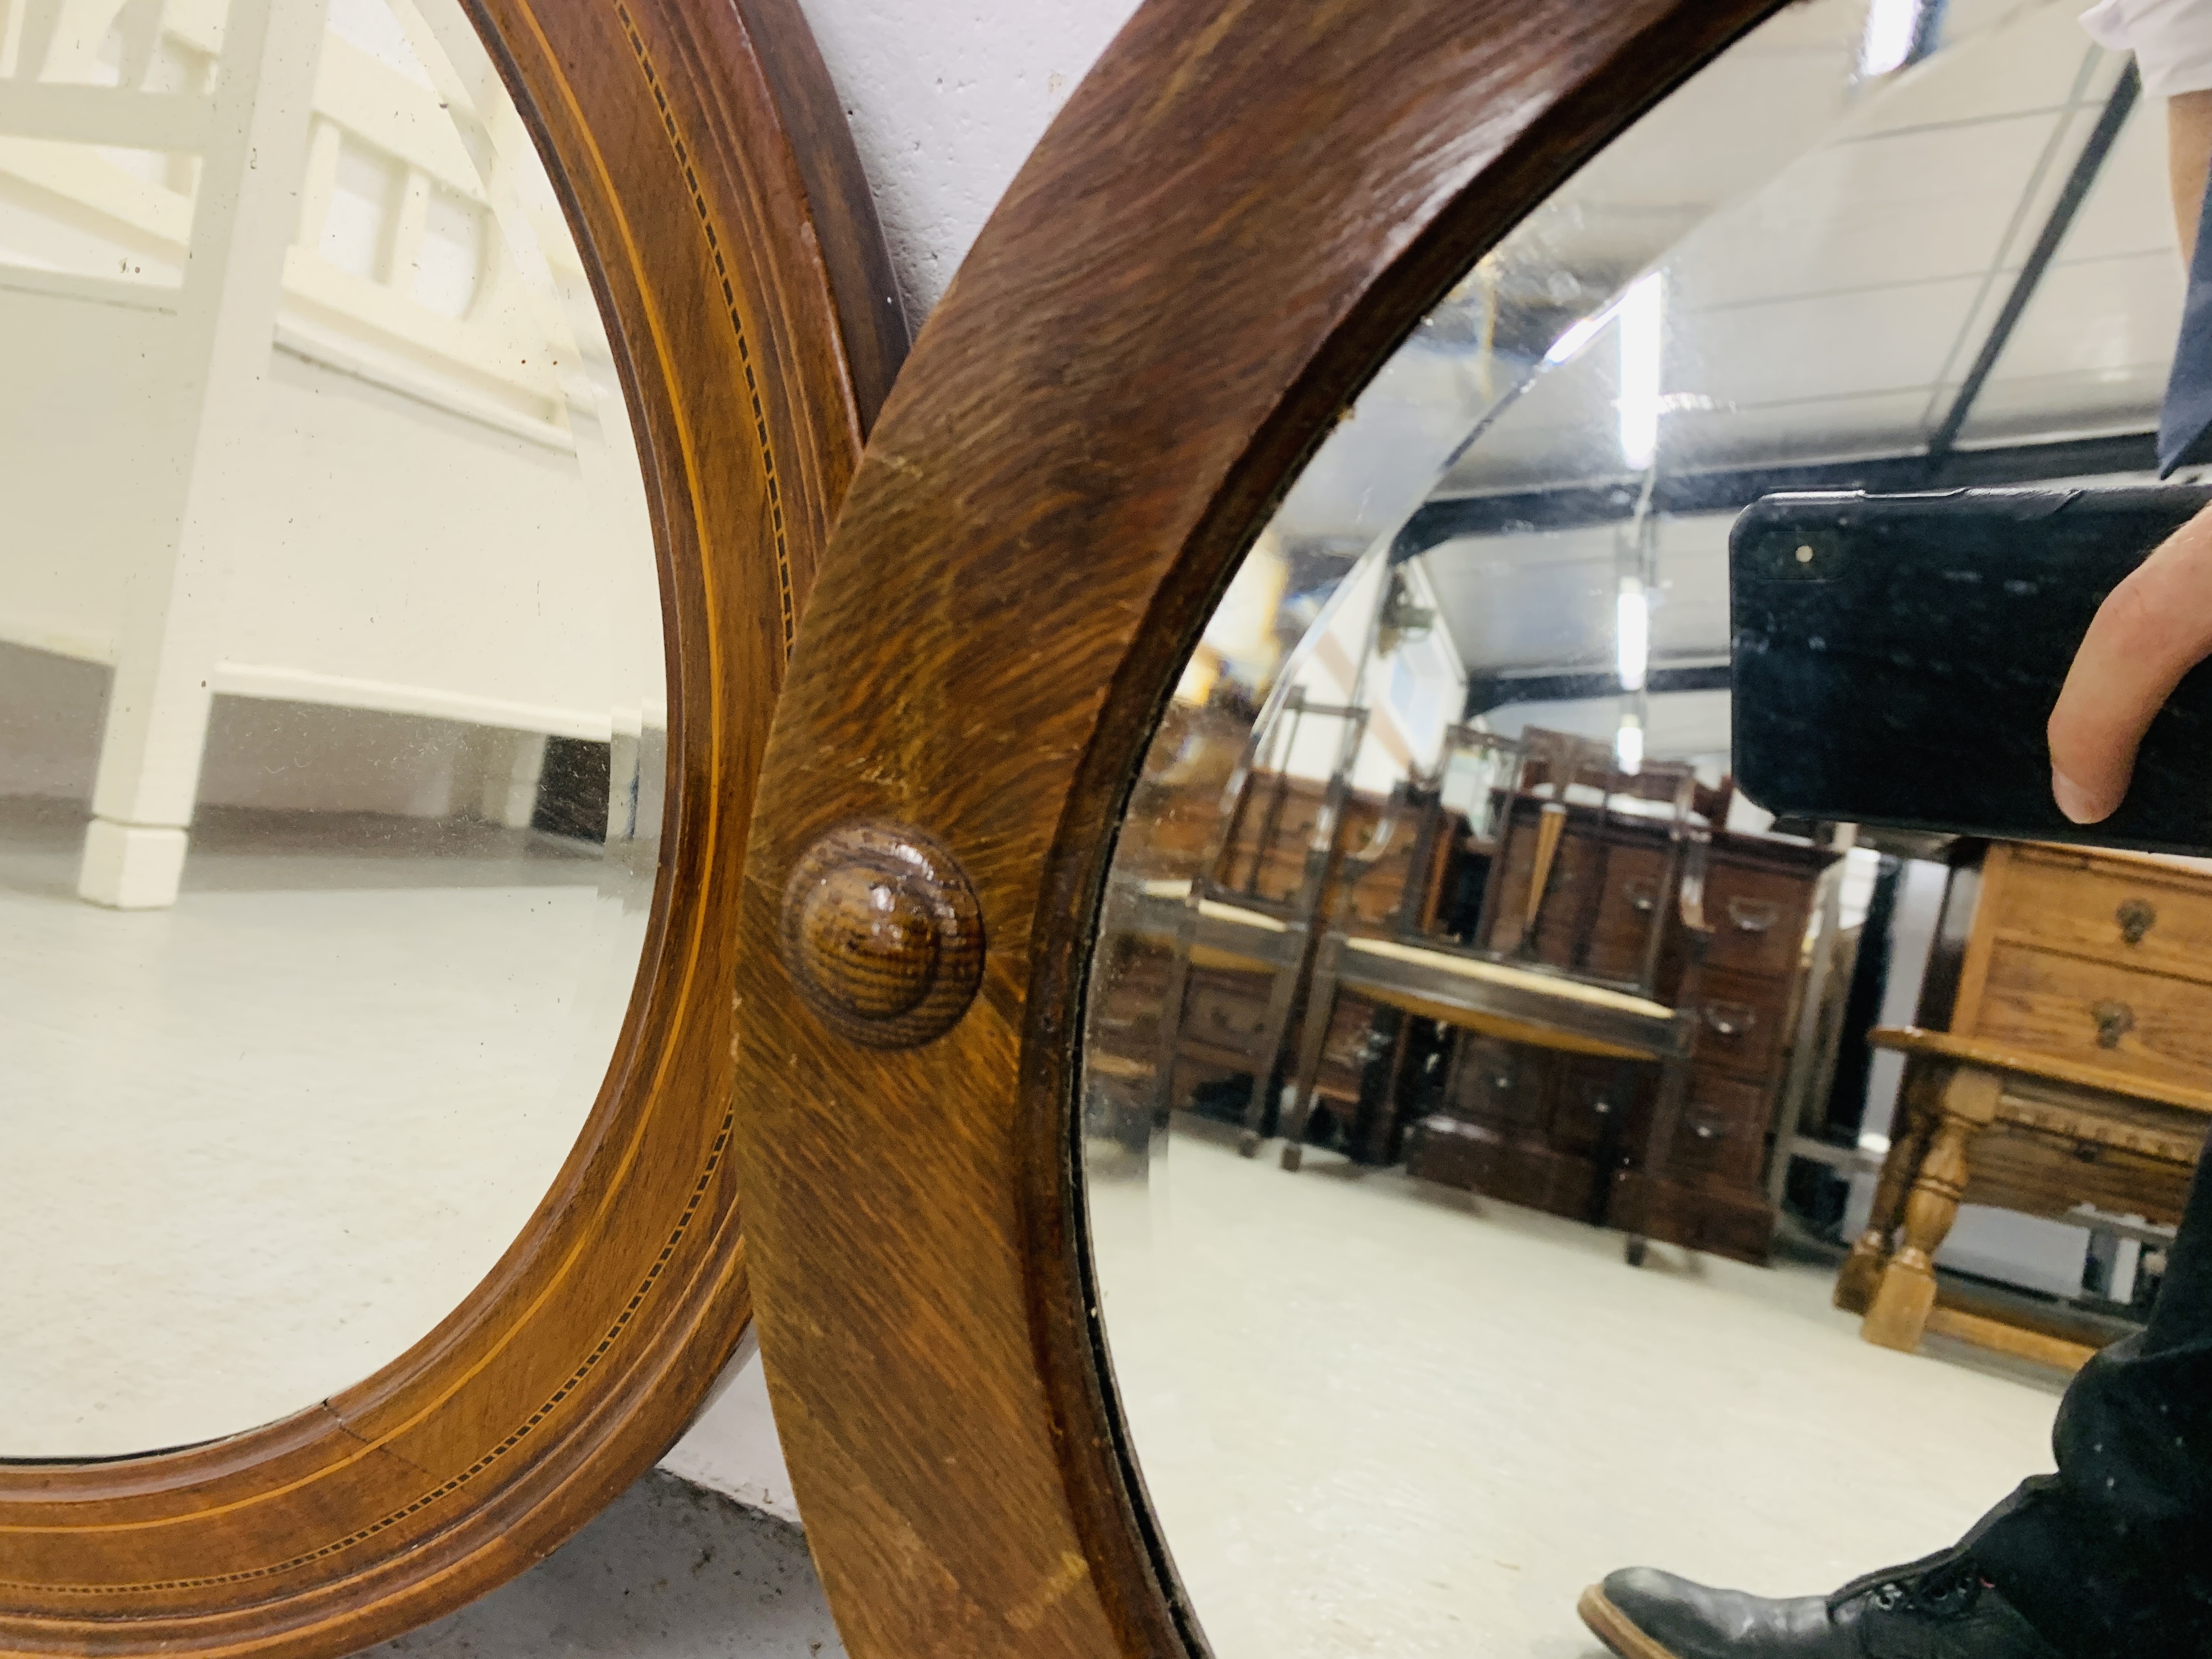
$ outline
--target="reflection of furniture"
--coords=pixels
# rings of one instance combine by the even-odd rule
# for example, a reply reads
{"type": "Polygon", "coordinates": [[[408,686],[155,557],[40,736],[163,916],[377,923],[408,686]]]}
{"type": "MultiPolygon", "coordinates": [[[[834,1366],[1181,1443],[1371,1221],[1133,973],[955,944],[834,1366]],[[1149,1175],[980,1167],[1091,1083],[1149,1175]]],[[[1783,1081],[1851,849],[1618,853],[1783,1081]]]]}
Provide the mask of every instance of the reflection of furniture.
{"type": "MultiPolygon", "coordinates": [[[[1659,1097],[1657,1067],[1457,1025],[1438,1097],[1421,1111],[1408,1160],[1415,1175],[1563,1214],[1638,1227],[1651,1236],[1756,1261],[1765,1259],[1775,1209],[1762,1181],[1789,1056],[1787,1035],[1801,981],[1802,947],[1819,886],[1835,854],[1795,841],[1713,833],[1705,860],[1703,907],[1709,939],[1697,994],[1698,1010],[1681,1108],[1664,1145],[1651,1145],[1659,1097]]],[[[1529,933],[1538,963],[1560,972],[1630,973],[1648,941],[1667,842],[1664,824],[1570,800],[1543,922],[1529,933]]],[[[1498,875],[1498,902],[1475,937],[1505,946],[1528,888],[1529,838],[1524,830],[1498,875]]],[[[1682,959],[1662,953],[1653,999],[1672,1008],[1683,1001],[1682,959]]],[[[1725,815],[1724,796],[1706,791],[1693,810],[1710,820],[1725,815]]],[[[1544,802],[1523,798],[1513,808],[1523,822],[1540,816],[1544,802]]],[[[1332,1027],[1340,1027],[1359,999],[1345,997],[1332,1027]]]]}
{"type": "MultiPolygon", "coordinates": [[[[1948,1033],[1885,1029],[1873,1041],[1908,1058],[1899,1113],[1868,1229],[1856,1244],[1836,1286],[1838,1305],[1865,1314],[1868,1340],[1914,1348],[1936,1305],[1933,1261],[1964,1201],[2066,1218],[2085,1203],[2100,1213],[2176,1224],[2212,1110],[2212,878],[2197,870],[2136,855],[2053,847],[1997,845],[1989,852],[1948,1033]]],[[[1960,1317],[1938,1310],[1936,1325],[1958,1328],[1960,1317]]]]}
{"type": "Polygon", "coordinates": [[[1607,749],[1552,733],[1532,733],[1527,749],[1464,728],[1451,733],[1447,750],[1503,759],[1468,838],[1489,866],[1474,945],[1435,938],[1419,913],[1401,905],[1393,937],[1368,937],[1338,921],[1320,945],[1299,1060],[1297,1104],[1285,1129],[1285,1167],[1297,1169],[1314,1103],[1314,1080],[1340,997],[1347,994],[1449,1025],[1468,1042],[1486,1041],[1608,1061],[1616,1075],[1639,1062],[1657,1070],[1646,1184],[1628,1196],[1632,1223],[1665,1222],[1660,1183],[1682,1109],[1700,1014],[1699,979],[1706,938],[1701,904],[1711,817],[1696,821],[1692,807],[1715,805],[1688,766],[1653,763],[1623,773],[1607,749]]]}
{"type": "MultiPolygon", "coordinates": [[[[1352,936],[1463,942],[1475,936],[1475,921],[1496,863],[1498,804],[1521,767],[1520,745],[1456,728],[1448,734],[1437,774],[1407,785],[1382,813],[1374,836],[1358,854],[1346,855],[1324,902],[1334,927],[1352,936]]],[[[1407,1075],[1416,1049],[1401,1010],[1355,997],[1338,997],[1329,1015],[1317,1057],[1303,1078],[1305,1120],[1291,1140],[1294,1148],[1312,1134],[1311,1115],[1326,1113],[1332,1134],[1355,1159],[1379,1165],[1397,1160],[1401,1133],[1400,1103],[1413,1081],[1407,1075]]]]}
{"type": "Polygon", "coordinates": [[[1314,915],[1334,867],[1352,811],[1347,765],[1366,726],[1364,709],[1309,703],[1293,689],[1277,720],[1255,739],[1227,787],[1218,848],[1189,882],[1170,878],[1146,883],[1132,931],[1170,938],[1155,1110],[1163,1113],[1199,1082],[1249,1078],[1251,1089],[1240,1110],[1246,1151],[1255,1150],[1267,1123],[1272,1081],[1310,957],[1314,915]],[[1327,770],[1317,779],[1291,770],[1318,736],[1327,770]]]}
{"type": "MultiPolygon", "coordinates": [[[[679,704],[660,878],[649,927],[611,884],[579,933],[561,924],[535,937],[572,951],[577,1048],[533,1115],[537,1136],[491,1141],[465,1067],[426,1099],[399,1089],[379,1054],[495,1026],[505,963],[489,930],[461,938],[463,994],[445,1000],[427,971],[352,1005],[358,1060],[247,1000],[237,1010],[255,1065],[225,1068],[217,1090],[170,1072],[175,1117],[204,1125],[187,1164],[167,1168],[143,1139],[116,1158],[87,1119],[52,1145],[91,1158],[82,1180],[50,1183],[55,1218],[10,1203],[13,1226],[99,1235],[77,1269],[107,1261],[164,1291],[240,1239],[270,1239],[251,1283],[212,1284],[213,1313],[151,1370],[104,1363],[12,1239],[0,1247],[10,1291],[33,1295],[38,1338],[11,1342],[0,1462],[0,1650],[216,1655],[364,1650],[454,1609],[581,1526],[693,1419],[746,1332],[763,1257],[740,1232],[732,1105],[753,1026],[735,1013],[742,872],[731,841],[755,799],[793,607],[802,606],[890,370],[867,352],[885,308],[870,279],[889,265],[826,69],[790,10],[734,5],[706,27],[682,0],[628,0],[621,9],[526,3],[448,15],[476,52],[485,102],[512,84],[580,222],[619,371],[640,415],[629,488],[653,489],[669,601],[665,686],[679,704]],[[102,1434],[93,1390],[108,1382],[149,1405],[254,1408],[225,1387],[247,1355],[236,1324],[284,1322],[295,1352],[319,1347],[295,1313],[345,1321],[324,1380],[281,1402],[282,1419],[204,1443],[233,1425],[27,1455],[18,1378],[85,1385],[70,1416],[102,1434]],[[466,1206],[497,1268],[386,1348],[356,1346],[362,1267],[381,1256],[377,1300],[412,1301],[426,1238],[345,1237],[314,1208],[316,1182],[397,1188],[427,1162],[468,1175],[466,1206]],[[201,1168],[283,1159],[284,1140],[252,1146],[234,1100],[287,1073],[298,1103],[341,1101],[360,1144],[352,1156],[247,1187],[258,1201],[199,1227],[172,1207],[201,1168]],[[635,983],[629,1019],[595,1058],[584,1046],[594,1006],[618,1012],[635,983]],[[577,74],[617,62],[656,72],[577,74]]],[[[60,936],[86,939],[66,970],[109,982],[110,997],[47,1000],[91,1039],[125,1024],[130,1066],[149,1074],[181,1009],[161,993],[165,955],[223,984],[244,957],[328,994],[313,964],[337,945],[287,931],[299,894],[257,884],[187,926],[67,917],[60,936]]],[[[75,401],[32,397],[19,373],[85,340],[138,341],[165,324],[142,309],[86,303],[76,332],[27,323],[0,289],[1,389],[28,399],[0,447],[15,467],[74,439],[97,468],[59,539],[28,539],[21,490],[6,486],[11,595],[46,563],[90,559],[83,529],[155,483],[85,440],[161,417],[87,375],[57,380],[75,401]]],[[[128,106],[118,88],[32,82],[41,27],[96,49],[117,5],[10,6],[8,40],[21,84],[0,83],[0,124],[14,133],[46,110],[88,125],[128,106]]],[[[301,45],[240,1],[119,9],[123,48],[156,19],[222,31],[216,94],[252,83],[250,49],[301,45]]],[[[485,647],[499,614],[448,580],[413,580],[407,557],[435,569],[436,549],[381,546],[371,574],[401,601],[400,632],[449,623],[485,647]]],[[[251,131],[179,95],[143,114],[173,138],[210,125],[245,143],[251,131]]],[[[346,482],[277,441],[263,459],[307,490],[346,482]]],[[[398,856],[335,898],[382,921],[398,856]]],[[[415,896],[465,928],[496,896],[444,887],[415,896]]],[[[767,951],[751,1007],[774,1001],[791,981],[767,951]]],[[[381,393],[339,380],[322,396],[357,410],[381,393]]],[[[372,475],[388,495],[409,497],[419,482],[403,468],[372,475]]],[[[447,429],[453,471],[489,455],[447,429]]],[[[445,547],[449,570],[480,550],[462,528],[445,547]]],[[[94,1079],[49,1073],[50,1106],[94,1079]]],[[[276,362],[270,380],[304,395],[298,362],[276,362]]],[[[535,510],[558,513],[539,455],[535,510]]],[[[377,9],[342,7],[358,35],[377,9]]]]}
{"type": "MultiPolygon", "coordinates": [[[[554,283],[584,291],[583,267],[525,126],[460,11],[393,0],[391,40],[368,52],[314,5],[264,0],[226,9],[60,0],[33,9],[0,91],[0,332],[12,343],[4,394],[16,414],[0,463],[11,544],[28,550],[0,597],[0,642],[112,670],[98,757],[70,757],[93,802],[79,890],[94,902],[138,908],[173,902],[198,804],[408,811],[440,795],[436,784],[364,788],[356,775],[449,779],[447,795],[499,821],[527,824],[549,738],[621,744],[658,726],[665,675],[648,514],[611,374],[595,399],[584,366],[605,352],[588,304],[566,310],[554,283]],[[216,698],[441,720],[440,737],[381,738],[375,768],[343,768],[295,740],[281,763],[202,771],[216,698]],[[302,773],[331,786],[302,796],[302,773]]],[[[338,744],[377,725],[333,719],[313,726],[338,744]]]]}

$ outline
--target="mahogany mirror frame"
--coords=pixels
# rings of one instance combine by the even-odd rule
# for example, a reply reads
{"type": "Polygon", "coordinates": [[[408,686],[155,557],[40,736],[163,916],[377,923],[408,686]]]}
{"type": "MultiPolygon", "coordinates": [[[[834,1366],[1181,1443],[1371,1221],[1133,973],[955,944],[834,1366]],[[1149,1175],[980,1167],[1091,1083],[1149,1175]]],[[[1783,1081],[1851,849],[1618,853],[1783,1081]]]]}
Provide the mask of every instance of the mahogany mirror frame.
{"type": "Polygon", "coordinates": [[[468,1299],[416,1347],[361,1383],[282,1422],[201,1446],[113,1461],[0,1464],[0,1654],[333,1656],[350,1652],[448,1612],[544,1557],[658,1459],[693,1418],[748,1329],[750,1300],[730,1140],[734,921],[755,783],[797,623],[863,441],[905,351],[904,327],[872,205],[836,96],[795,0],[468,0],[469,10],[535,137],[591,275],[625,390],[653,526],[667,649],[671,722],[663,839],[644,956],[613,1056],[583,1131],[532,1220],[468,1299]]]}
{"type": "Polygon", "coordinates": [[[1083,999],[1096,915],[1121,811],[1185,658],[1237,562],[1346,403],[1471,264],[1632,119],[1768,13],[1774,0],[1147,0],[1070,100],[1012,185],[916,343],[848,495],[774,728],[746,876],[740,965],[738,1141],[768,1376],[811,1545],[854,1659],[1098,1659],[1205,1651],[1118,1437],[1085,1273],[1076,1133],[1083,999]],[[903,1008],[974,943],[939,902],[966,893],[981,918],[981,982],[972,1001],[919,1027],[903,1008]],[[900,928],[867,932],[849,898],[869,884],[902,896],[900,928]]]}

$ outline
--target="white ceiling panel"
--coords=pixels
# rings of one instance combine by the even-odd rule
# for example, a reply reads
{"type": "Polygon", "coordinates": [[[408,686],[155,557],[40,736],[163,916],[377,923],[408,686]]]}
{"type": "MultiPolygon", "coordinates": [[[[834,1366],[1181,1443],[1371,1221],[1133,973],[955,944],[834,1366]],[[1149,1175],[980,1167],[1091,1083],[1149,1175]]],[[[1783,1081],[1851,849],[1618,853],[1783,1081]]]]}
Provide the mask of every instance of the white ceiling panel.
{"type": "Polygon", "coordinates": [[[2044,112],[1830,146],[1802,158],[1754,200],[1693,234],[1669,262],[1670,279],[1683,307],[1692,311],[1984,272],[1992,265],[2061,117],[2044,112]]]}
{"type": "MultiPolygon", "coordinates": [[[[1875,88],[1856,123],[1864,134],[1948,125],[2060,106],[2084,90],[2081,78],[2094,48],[2077,21],[2084,0],[2042,0],[2042,3],[2009,6],[1996,17],[1974,15],[1974,9],[1954,0],[1946,8],[1941,51],[1875,88]]],[[[2106,54],[2104,77],[2118,73],[2118,61],[2106,54]]]]}
{"type": "MultiPolygon", "coordinates": [[[[1528,669],[1606,665],[1611,662],[1621,527],[1608,526],[1462,538],[1430,550],[1424,566],[1453,638],[1472,672],[1494,673],[1528,669]]],[[[1728,652],[1727,538],[1734,514],[1703,514],[1666,519],[1657,526],[1659,588],[1652,610],[1651,648],[1654,659],[1713,659],[1728,652]]]]}
{"type": "Polygon", "coordinates": [[[2159,252],[2179,265],[2168,189],[2164,112],[2155,100],[2137,105],[2121,132],[2058,252],[2062,262],[2128,253],[2159,252]]]}
{"type": "Polygon", "coordinates": [[[1972,438],[2111,425],[2131,421],[2138,428],[2154,422],[2179,323],[2184,278],[2174,254],[2160,250],[2117,258],[2057,264],[2046,272],[1977,403],[1966,434],[1972,438]]]}
{"type": "Polygon", "coordinates": [[[2155,428],[2166,375],[2163,364],[2118,372],[2063,374],[1991,382],[1985,387],[1960,437],[1966,446],[2049,441],[2062,437],[2148,431],[2155,428]]]}
{"type": "Polygon", "coordinates": [[[1669,392],[1711,398],[1720,406],[1770,404],[1907,389],[1932,384],[1981,286],[1978,276],[1738,306],[1685,317],[1673,329],[1666,385],[1669,392]]]}
{"type": "MultiPolygon", "coordinates": [[[[1644,754],[1653,760],[1680,760],[1706,757],[1726,757],[1732,743],[1730,694],[1725,690],[1660,693],[1647,698],[1644,711],[1644,754]]],[[[1486,720],[1494,730],[1512,737],[1528,728],[1565,732],[1601,741],[1610,741],[1621,720],[1622,699],[1609,696],[1564,702],[1537,702],[1505,705],[1491,711],[1486,720]]]]}
{"type": "Polygon", "coordinates": [[[1510,240],[1507,260],[1618,278],[1642,269],[1727,204],[1754,195],[1789,160],[1824,140],[1850,105],[1865,0],[1814,0],[1787,8],[1713,63],[1585,167],[1510,240]],[[1761,135],[1758,143],[1744,143],[1747,131],[1761,135]]]}
{"type": "Polygon", "coordinates": [[[1701,471],[1726,466],[1759,465],[1899,453],[1917,447],[1924,441],[1929,392],[1917,387],[1867,394],[1832,397],[1812,396],[1778,403],[1725,405],[1711,410],[1686,410],[1665,416],[1662,430],[1662,457],[1671,470],[1701,471]]]}

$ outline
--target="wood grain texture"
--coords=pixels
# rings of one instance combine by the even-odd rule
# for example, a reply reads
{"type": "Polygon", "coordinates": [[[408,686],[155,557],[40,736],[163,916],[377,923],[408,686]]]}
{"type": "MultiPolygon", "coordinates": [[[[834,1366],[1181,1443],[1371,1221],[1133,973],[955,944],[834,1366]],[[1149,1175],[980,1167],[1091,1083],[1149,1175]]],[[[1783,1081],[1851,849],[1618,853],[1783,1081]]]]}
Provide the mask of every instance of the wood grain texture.
{"type": "Polygon", "coordinates": [[[740,1155],[769,1373],[811,1542],[850,1651],[862,1659],[1173,1654],[1185,1648],[1185,1625],[1106,1404],[1085,1291],[1071,1128],[1082,987],[1115,828],[1182,659],[1243,549],[1347,400],[1469,264],[1641,110],[1770,9],[1772,0],[1626,0],[1597,9],[1556,0],[1147,0],[1066,106],[959,271],[886,406],[842,520],[776,725],[747,874],[739,988],[740,1155]],[[805,1006],[772,949],[793,861],[832,823],[856,816],[911,822],[942,839],[975,880],[989,945],[981,993],[958,1026],[925,1048],[870,1051],[842,1039],[805,1006]]]}
{"type": "Polygon", "coordinates": [[[2070,1376],[2079,1370],[2098,1352],[2095,1348],[2048,1334],[1939,1304],[1927,1315],[1925,1331],[2046,1366],[2070,1376]]]}
{"type": "Polygon", "coordinates": [[[935,1039],[960,1018],[977,988],[984,950],[979,908],[972,888],[955,860],[932,839],[896,823],[856,821],[836,826],[806,850],[786,884],[781,944],[785,966],[817,1013],[851,1041],[878,1047],[910,1048],[935,1039]]]}
{"type": "Polygon", "coordinates": [[[2063,1056],[2033,1053],[1999,1042],[1907,1027],[1876,1027],[1868,1036],[1873,1046],[1916,1058],[1972,1064],[2011,1076],[2043,1079],[2075,1087],[2139,1097],[2194,1112],[2212,1114],[2212,1091],[2151,1077],[2126,1075],[2110,1066],[2082,1065],[2063,1056]]]}
{"type": "Polygon", "coordinates": [[[665,1450],[690,1419],[744,1332],[750,1305],[729,1139],[735,905],[754,787],[792,639],[873,407],[898,358],[897,318],[868,299],[887,280],[871,207],[827,81],[791,0],[696,8],[666,0],[483,0],[474,14],[546,158],[597,288],[637,433],[659,561],[672,708],[665,825],[649,936],[624,1026],[587,1123],[550,1192],[491,1274],[435,1331],[377,1375],[288,1420],[191,1450],[93,1465],[0,1465],[0,1654],[342,1655],[441,1614],[555,1548],[665,1450]]]}

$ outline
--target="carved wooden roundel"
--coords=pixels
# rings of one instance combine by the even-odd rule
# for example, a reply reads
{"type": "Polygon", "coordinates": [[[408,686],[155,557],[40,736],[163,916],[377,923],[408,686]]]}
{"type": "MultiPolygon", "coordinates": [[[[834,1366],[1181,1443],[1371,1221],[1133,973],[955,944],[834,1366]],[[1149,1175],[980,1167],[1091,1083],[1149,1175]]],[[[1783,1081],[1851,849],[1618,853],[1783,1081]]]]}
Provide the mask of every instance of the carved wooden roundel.
{"type": "Polygon", "coordinates": [[[980,982],[984,945],[979,904],[963,871],[940,842],[910,826],[884,821],[854,821],[833,828],[799,858],[786,886],[782,912],[782,949],[787,965],[809,1005],[841,1036],[870,1047],[896,1048],[924,1045],[950,1029],[964,1012],[980,982]]]}

